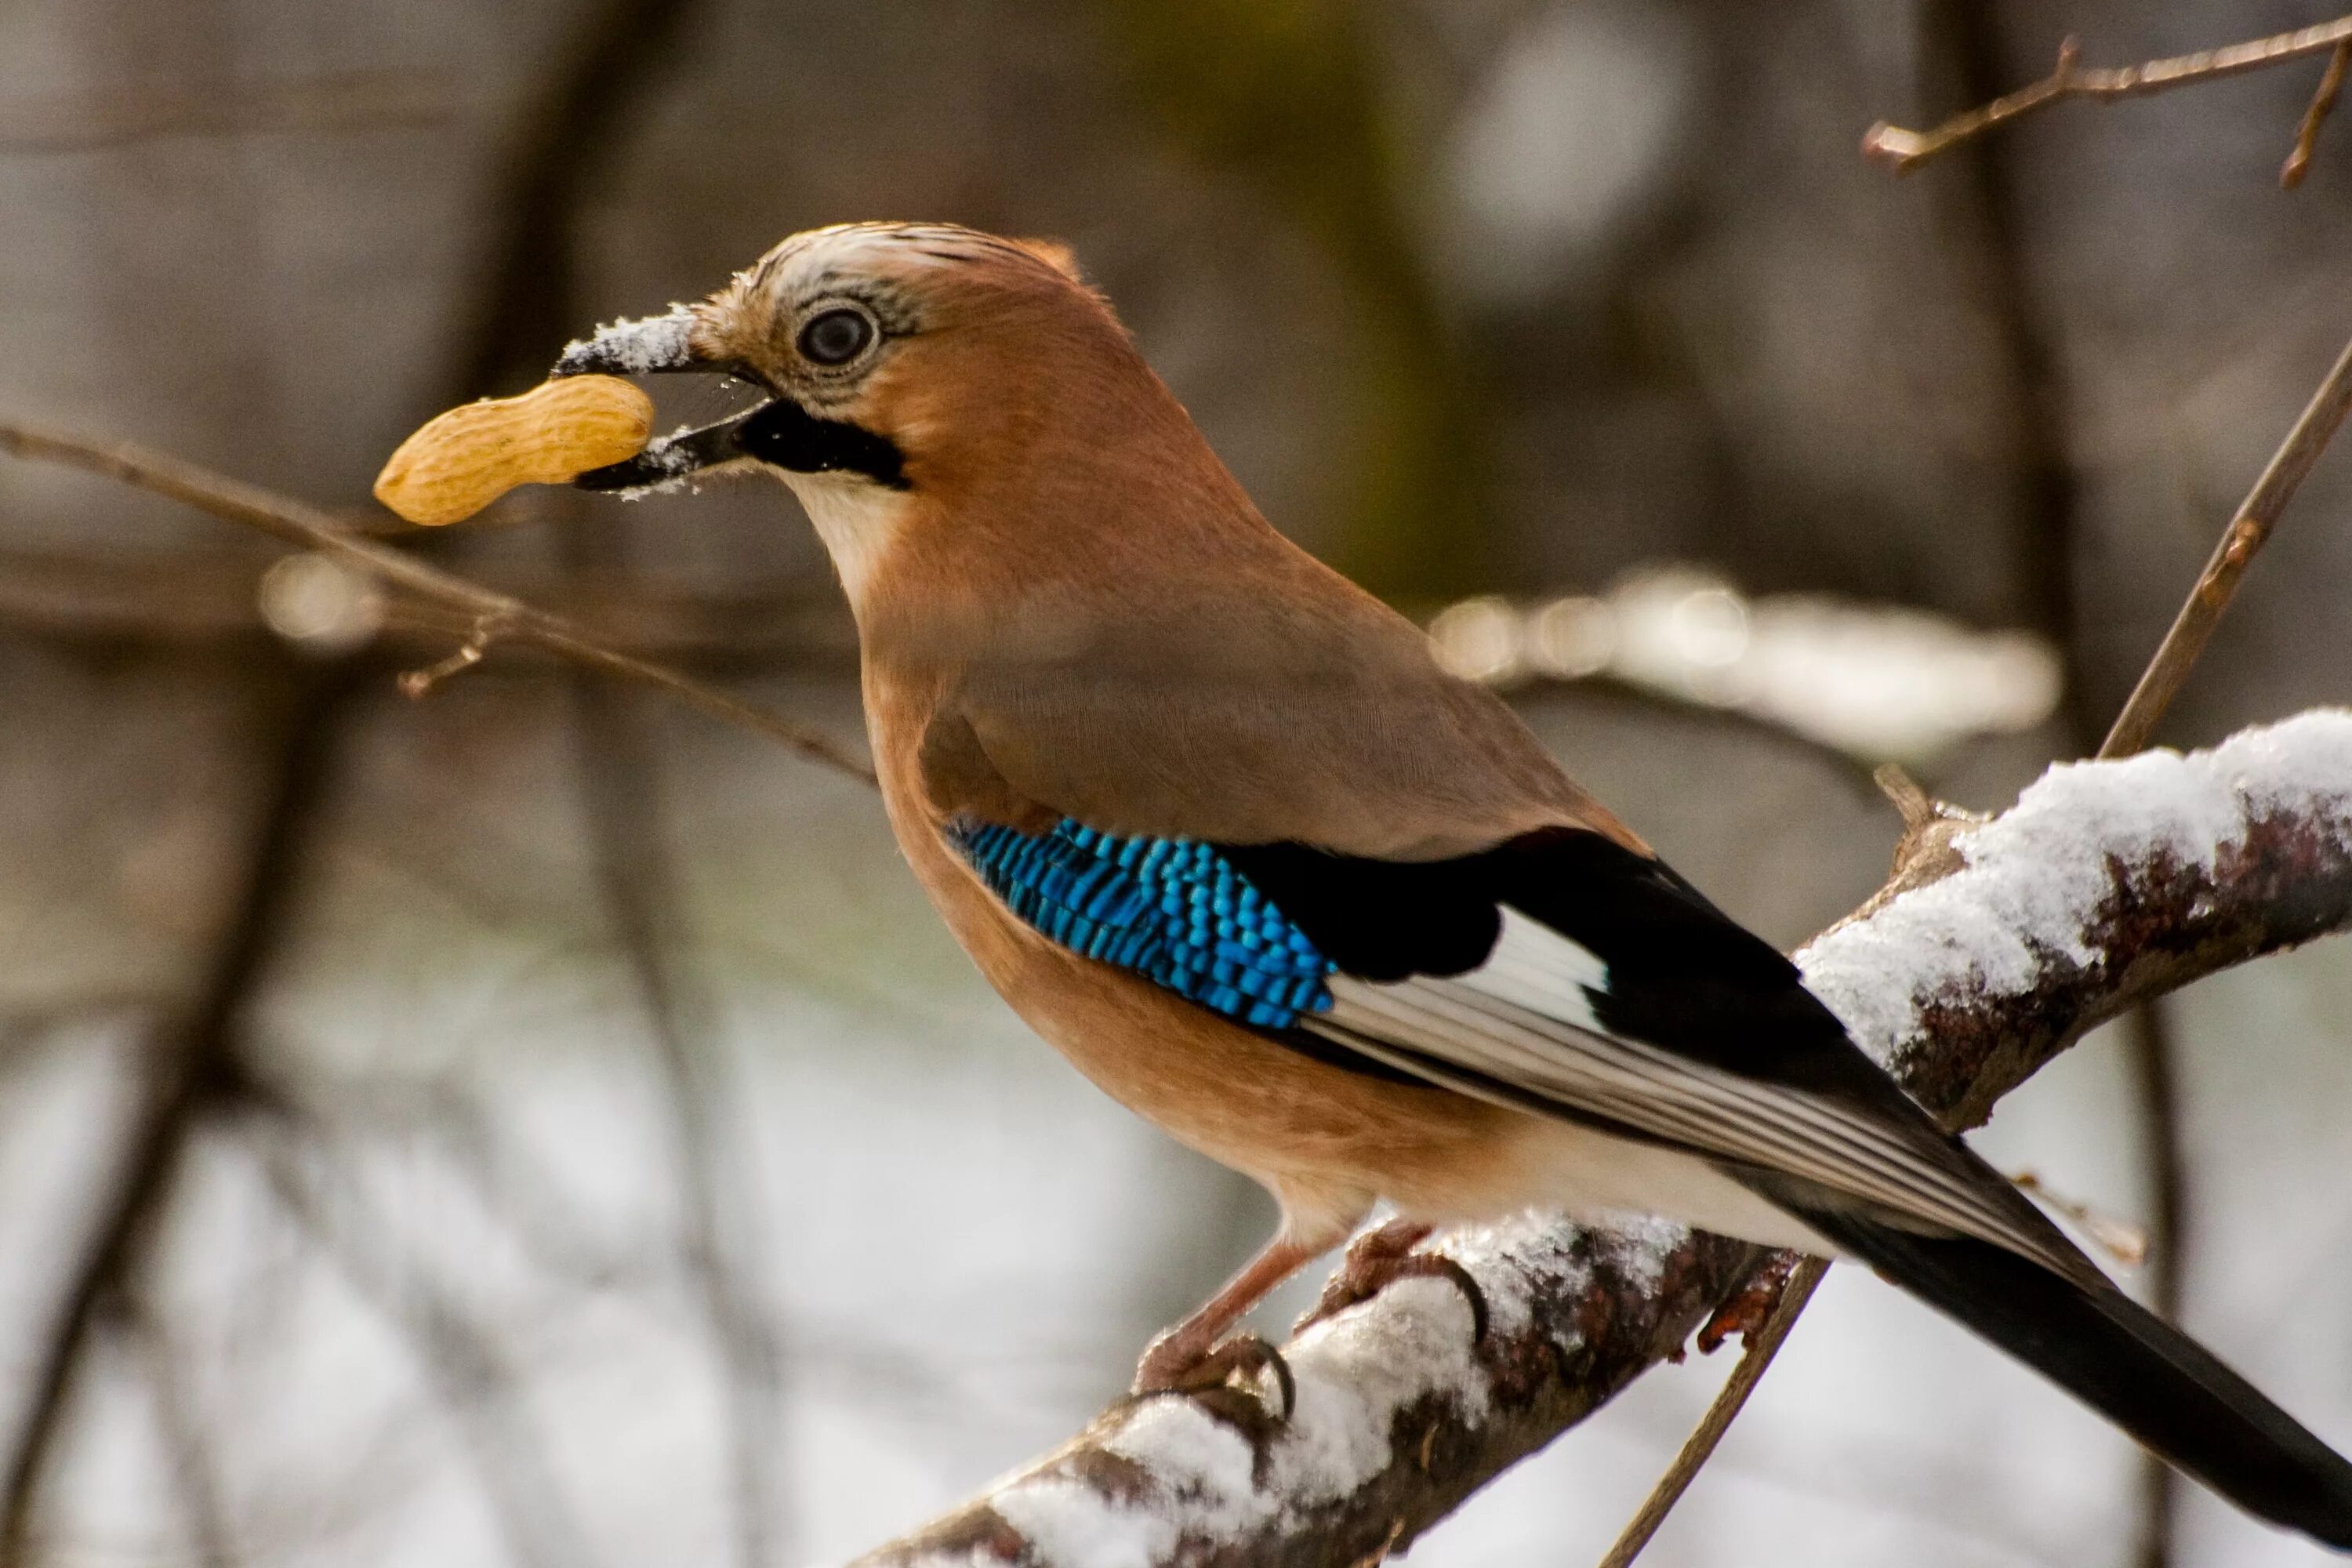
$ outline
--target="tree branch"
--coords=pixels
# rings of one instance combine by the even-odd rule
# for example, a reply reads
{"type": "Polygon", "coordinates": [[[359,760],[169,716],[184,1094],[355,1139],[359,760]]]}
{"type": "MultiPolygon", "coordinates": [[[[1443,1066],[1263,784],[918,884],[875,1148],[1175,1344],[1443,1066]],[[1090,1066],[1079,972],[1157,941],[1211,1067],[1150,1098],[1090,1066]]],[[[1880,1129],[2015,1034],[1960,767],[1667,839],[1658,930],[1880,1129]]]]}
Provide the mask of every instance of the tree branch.
{"type": "MultiPolygon", "coordinates": [[[[1863,153],[1901,174],[1909,174],[1925,162],[2004,124],[2057,102],[2078,99],[2105,102],[2155,94],[2194,83],[2272,67],[2313,55],[2333,52],[2352,38],[2352,16],[2327,23],[2231,46],[2119,68],[2082,68],[2076,40],[2066,39],[2050,77],[1957,116],[1925,132],[1877,122],[1864,135],[1863,153]]],[[[2326,107],[2315,100],[2298,145],[2307,163],[2308,144],[2326,107]]]]}
{"type": "Polygon", "coordinates": [[[706,685],[675,668],[614,650],[569,621],[356,534],[322,511],[167,455],[124,443],[110,444],[13,421],[0,421],[0,449],[20,458],[79,468],[183,501],[196,509],[320,552],[394,590],[471,617],[474,659],[499,642],[515,642],[541,648],[580,665],[660,689],[710,716],[761,734],[808,758],[871,783],[875,775],[865,761],[831,736],[761,706],[706,685]]]}
{"type": "Polygon", "coordinates": [[[1598,1568],[1629,1568],[1656,1532],[1719,1444],[1771,1364],[1827,1270],[1828,1259],[1807,1256],[1794,1266],[1763,1323],[1747,1331],[1741,1357],[1667,1470],[1601,1560],[1598,1568]]]}
{"type": "MultiPolygon", "coordinates": [[[[1501,1469],[1582,1418],[1682,1342],[1748,1281],[1760,1249],[1664,1225],[1613,1233],[1530,1218],[1450,1232],[1439,1245],[1477,1279],[1492,1309],[1488,1339],[1473,1347],[1468,1309],[1443,1281],[1404,1281],[1288,1344],[1299,1397],[1292,1421],[1280,1425],[1240,1393],[1117,1403],[1076,1438],[964,1507],[860,1560],[864,1568],[994,1560],[1045,1566],[1118,1558],[1143,1563],[1296,1565],[1370,1562],[1409,1542],[1501,1469]]],[[[1801,955],[1810,984],[1913,1094],[1955,1126],[1980,1123],[1998,1098],[2089,1030],[2132,1005],[2214,971],[2352,924],[2352,712],[2323,710],[2241,734],[2213,752],[2059,766],[2007,813],[1958,839],[1958,868],[1833,929],[1801,955]]]]}
{"type": "Polygon", "coordinates": [[[2352,407],[2352,342],[2347,343],[2227,527],[2199,579],[2097,753],[2104,758],[2127,755],[2147,745],[2156,724],[2181,686],[2228,606],[2244,574],[2287,505],[2352,407]]]}
{"type": "Polygon", "coordinates": [[[2280,184],[2290,191],[2299,186],[2308,171],[2320,131],[2337,100],[2348,68],[2352,68],[2352,39],[2336,45],[2301,123],[2293,147],[2280,172],[2280,184]]]}

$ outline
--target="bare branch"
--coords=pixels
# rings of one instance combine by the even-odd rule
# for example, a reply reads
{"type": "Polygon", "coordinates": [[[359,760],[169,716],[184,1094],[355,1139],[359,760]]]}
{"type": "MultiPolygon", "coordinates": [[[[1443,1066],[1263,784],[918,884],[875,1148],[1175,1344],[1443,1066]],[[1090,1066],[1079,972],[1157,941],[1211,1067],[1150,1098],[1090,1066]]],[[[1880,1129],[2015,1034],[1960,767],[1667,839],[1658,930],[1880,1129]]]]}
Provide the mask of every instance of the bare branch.
{"type": "Polygon", "coordinates": [[[110,444],[15,422],[0,422],[0,448],[23,458],[63,463],[171,497],[210,514],[330,555],[394,589],[470,616],[484,646],[509,640],[538,647],[588,668],[666,690],[708,715],[764,735],[809,759],[872,783],[875,775],[866,763],[832,737],[766,708],[706,685],[674,668],[614,650],[572,623],[380,543],[355,535],[324,512],[178,458],[127,444],[110,444]]]}
{"type": "Polygon", "coordinates": [[[1798,1264],[1765,1323],[1748,1339],[1741,1358],[1671,1465],[1599,1564],[1599,1568],[1630,1568],[1715,1450],[1769,1366],[1829,1267],[1826,1259],[1808,1257],[1798,1264]]]}
{"type": "MultiPolygon", "coordinates": [[[[855,668],[856,627],[839,597],[787,584],[736,585],[716,592],[604,574],[515,578],[502,573],[484,584],[534,604],[560,618],[593,623],[604,647],[641,658],[675,664],[699,678],[782,669],[855,668]]],[[[99,643],[121,643],[168,650],[235,647],[278,637],[261,610],[251,554],[229,550],[125,555],[0,549],[0,626],[99,643]]],[[[389,606],[370,647],[412,661],[437,654],[471,630],[475,616],[409,598],[389,606]]]]}
{"type": "Polygon", "coordinates": [[[2146,747],[2158,720],[2177,694],[2232,598],[2242,578],[2287,505],[2352,407],[2352,343],[2347,343],[2228,526],[2199,579],[2100,749],[2101,758],[2126,755],[2146,747]]]}
{"type": "Polygon", "coordinates": [[[2352,68],[2352,40],[2337,44],[2302,121],[2293,149],[2281,169],[2280,181],[2283,189],[2292,190],[2301,185],[2315,153],[2317,136],[2338,98],[2348,68],[2352,68]]]}
{"type": "Polygon", "coordinates": [[[2058,102],[2077,99],[2104,102],[2156,94],[2183,86],[2276,66],[2312,55],[2331,52],[2352,39],[2352,16],[2245,43],[2119,68],[2083,68],[2075,39],[2064,41],[2052,74],[2036,83],[1956,116],[1925,132],[1877,122],[1864,134],[1864,154],[1905,175],[1928,160],[2014,120],[2058,102]]]}
{"type": "MultiPolygon", "coordinates": [[[[1763,1256],[1759,1249],[1666,1226],[1618,1234],[1533,1220],[1451,1232],[1442,1246],[1477,1279],[1493,1310],[1487,1339],[1475,1346],[1460,1293],[1441,1284],[1407,1280],[1286,1346],[1300,1391],[1293,1420],[1278,1425],[1244,1395],[1120,1402],[1071,1443],[960,1510],[861,1560],[872,1568],[992,1559],[1048,1566],[1117,1552],[1132,1563],[1271,1565],[1350,1563],[1404,1546],[1498,1471],[1601,1405],[1741,1289],[1763,1256]]],[[[2139,1002],[2216,970],[2352,925],[2352,713],[2326,710],[2242,734],[2214,752],[2061,766],[1966,840],[1965,865],[1832,931],[1801,956],[1812,986],[1916,1096],[1955,1126],[1980,1122],[1997,1098],[2089,1030],[2139,1002]]]]}

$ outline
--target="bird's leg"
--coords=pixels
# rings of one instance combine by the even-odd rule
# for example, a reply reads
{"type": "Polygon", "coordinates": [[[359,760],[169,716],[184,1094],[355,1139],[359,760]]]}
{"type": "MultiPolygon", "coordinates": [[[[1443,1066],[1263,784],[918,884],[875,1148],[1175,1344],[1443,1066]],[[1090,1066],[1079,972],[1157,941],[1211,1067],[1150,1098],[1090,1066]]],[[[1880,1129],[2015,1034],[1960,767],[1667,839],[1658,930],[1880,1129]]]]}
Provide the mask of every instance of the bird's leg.
{"type": "Polygon", "coordinates": [[[1202,1307],[1152,1341],[1139,1365],[1133,1386],[1135,1394],[1199,1390],[1223,1385],[1235,1370],[1272,1370],[1282,1386],[1286,1416],[1295,1401],[1295,1384],[1279,1352],[1260,1336],[1246,1333],[1223,1341],[1226,1331],[1270,1291],[1324,1249],[1292,1239],[1286,1233],[1279,1235],[1202,1307]]]}
{"type": "Polygon", "coordinates": [[[1482,1289],[1459,1264],[1440,1255],[1414,1253],[1412,1249],[1433,1232],[1433,1225],[1399,1217],[1358,1237],[1349,1246],[1339,1267],[1333,1272],[1315,1307],[1294,1325],[1295,1333],[1373,1297],[1388,1285],[1405,1278],[1443,1278],[1456,1286],[1463,1293],[1473,1313],[1474,1342],[1485,1340],[1488,1313],[1482,1289]]]}

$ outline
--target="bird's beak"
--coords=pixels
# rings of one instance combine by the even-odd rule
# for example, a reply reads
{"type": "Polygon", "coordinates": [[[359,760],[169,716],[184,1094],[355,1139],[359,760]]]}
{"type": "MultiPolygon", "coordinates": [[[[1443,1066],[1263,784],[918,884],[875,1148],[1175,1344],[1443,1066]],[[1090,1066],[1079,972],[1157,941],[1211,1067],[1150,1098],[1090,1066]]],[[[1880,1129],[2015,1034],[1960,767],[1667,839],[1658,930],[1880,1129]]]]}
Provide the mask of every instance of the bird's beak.
{"type": "MultiPolygon", "coordinates": [[[[590,338],[570,343],[551,372],[551,378],[593,373],[620,375],[683,372],[735,374],[739,366],[705,358],[691,342],[695,319],[689,307],[679,305],[662,316],[604,325],[590,338]]],[[[579,488],[602,491],[627,491],[658,487],[746,456],[736,439],[743,426],[766,404],[722,420],[655,438],[635,458],[581,474],[572,482],[579,488]]]]}

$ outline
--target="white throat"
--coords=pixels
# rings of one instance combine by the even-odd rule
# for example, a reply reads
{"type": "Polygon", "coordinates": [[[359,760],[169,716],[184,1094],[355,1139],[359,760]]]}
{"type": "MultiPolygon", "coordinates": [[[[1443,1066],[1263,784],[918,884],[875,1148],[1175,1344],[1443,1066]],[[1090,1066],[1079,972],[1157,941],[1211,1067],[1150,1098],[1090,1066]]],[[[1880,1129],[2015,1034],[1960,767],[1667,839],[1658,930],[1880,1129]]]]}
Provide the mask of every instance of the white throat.
{"type": "Polygon", "coordinates": [[[860,609],[873,573],[899,529],[908,497],[855,473],[785,473],[781,476],[800,501],[834,563],[854,610],[860,609]]]}

